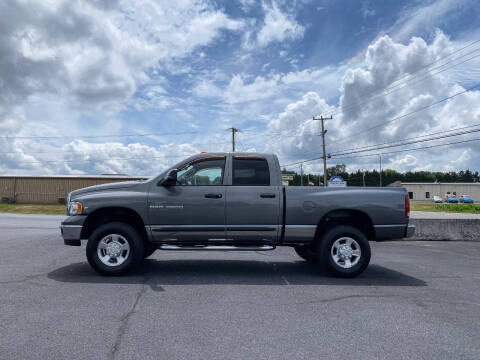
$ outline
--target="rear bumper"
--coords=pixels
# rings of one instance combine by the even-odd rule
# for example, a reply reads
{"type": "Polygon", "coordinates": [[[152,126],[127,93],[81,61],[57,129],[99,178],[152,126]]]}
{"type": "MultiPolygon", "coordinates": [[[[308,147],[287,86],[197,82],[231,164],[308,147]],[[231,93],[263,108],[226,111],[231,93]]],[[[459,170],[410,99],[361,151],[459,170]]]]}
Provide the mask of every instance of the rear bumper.
{"type": "Polygon", "coordinates": [[[415,232],[415,225],[411,224],[408,224],[406,231],[405,237],[408,238],[413,236],[415,232]]]}
{"type": "Polygon", "coordinates": [[[415,225],[411,224],[400,224],[396,225],[374,225],[375,233],[375,241],[398,240],[405,238],[412,237],[415,231],[415,225]]]}

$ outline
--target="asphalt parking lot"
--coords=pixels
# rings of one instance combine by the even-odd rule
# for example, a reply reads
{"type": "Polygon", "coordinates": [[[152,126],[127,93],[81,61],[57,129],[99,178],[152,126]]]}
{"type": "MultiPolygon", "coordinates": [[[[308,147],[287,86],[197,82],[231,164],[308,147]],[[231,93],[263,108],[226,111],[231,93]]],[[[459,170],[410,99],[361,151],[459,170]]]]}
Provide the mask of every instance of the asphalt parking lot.
{"type": "Polygon", "coordinates": [[[281,248],[271,252],[155,252],[138,274],[120,278],[101,277],[91,270],[85,260],[85,247],[64,247],[58,228],[60,216],[0,215],[0,359],[7,359],[353,359],[480,359],[480,242],[406,242],[372,243],[372,261],[365,273],[354,279],[338,279],[330,277],[298,258],[290,248],[281,248]]]}

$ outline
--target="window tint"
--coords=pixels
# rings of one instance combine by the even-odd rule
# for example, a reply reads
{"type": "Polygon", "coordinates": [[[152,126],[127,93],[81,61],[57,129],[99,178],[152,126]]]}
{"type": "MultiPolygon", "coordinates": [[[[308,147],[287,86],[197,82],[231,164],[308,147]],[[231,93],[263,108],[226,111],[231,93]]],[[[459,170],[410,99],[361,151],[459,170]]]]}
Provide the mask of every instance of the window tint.
{"type": "Polygon", "coordinates": [[[268,186],[270,185],[270,175],[267,161],[263,158],[249,157],[233,157],[233,178],[232,185],[245,185],[268,186]]]}
{"type": "Polygon", "coordinates": [[[201,186],[222,185],[225,162],[225,158],[212,158],[208,159],[202,159],[186,164],[180,168],[177,174],[177,181],[179,185],[188,186],[201,186]]]}

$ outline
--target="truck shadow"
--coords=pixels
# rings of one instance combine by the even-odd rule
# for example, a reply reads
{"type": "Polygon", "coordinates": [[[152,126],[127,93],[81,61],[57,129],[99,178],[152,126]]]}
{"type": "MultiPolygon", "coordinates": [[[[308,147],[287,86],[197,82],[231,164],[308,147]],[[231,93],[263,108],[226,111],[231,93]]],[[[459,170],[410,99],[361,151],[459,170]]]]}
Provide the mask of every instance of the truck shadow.
{"type": "Polygon", "coordinates": [[[147,284],[155,291],[163,291],[163,285],[277,285],[281,286],[290,285],[337,285],[360,286],[427,286],[424,281],[397,271],[373,264],[369,266],[362,275],[352,279],[345,279],[332,277],[314,266],[303,261],[285,262],[280,261],[270,262],[247,260],[163,260],[149,259],[145,261],[143,266],[134,274],[120,277],[110,277],[102,276],[93,271],[87,262],[76,263],[59,268],[48,273],[48,278],[59,282],[103,284],[147,284]]]}

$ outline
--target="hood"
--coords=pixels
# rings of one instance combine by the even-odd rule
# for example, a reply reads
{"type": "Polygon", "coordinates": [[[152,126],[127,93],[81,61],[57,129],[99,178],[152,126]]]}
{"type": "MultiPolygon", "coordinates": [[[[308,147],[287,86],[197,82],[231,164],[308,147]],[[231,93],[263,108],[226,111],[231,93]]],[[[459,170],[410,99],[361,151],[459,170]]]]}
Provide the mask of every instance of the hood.
{"type": "Polygon", "coordinates": [[[70,198],[74,198],[84,194],[95,192],[115,190],[116,189],[122,189],[132,187],[140,184],[144,181],[126,181],[124,182],[119,182],[111,183],[96,185],[76,190],[70,193],[70,198]]]}

